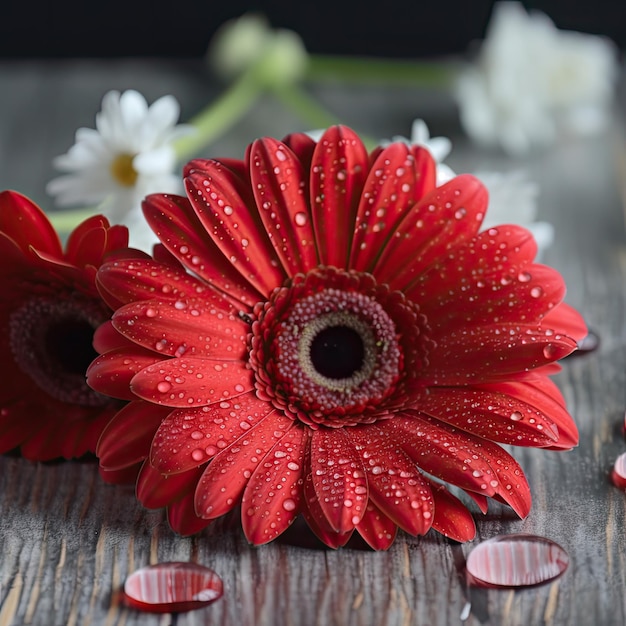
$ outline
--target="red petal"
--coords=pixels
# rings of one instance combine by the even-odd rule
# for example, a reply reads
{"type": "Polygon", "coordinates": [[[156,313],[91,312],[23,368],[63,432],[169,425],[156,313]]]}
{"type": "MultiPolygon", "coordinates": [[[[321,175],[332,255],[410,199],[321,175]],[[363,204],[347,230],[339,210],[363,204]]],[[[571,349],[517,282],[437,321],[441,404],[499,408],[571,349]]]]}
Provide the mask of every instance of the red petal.
{"type": "Polygon", "coordinates": [[[371,501],[367,508],[364,516],[356,528],[359,533],[368,544],[375,550],[386,550],[391,546],[395,539],[397,532],[397,527],[395,523],[377,507],[371,501]]]}
{"type": "Polygon", "coordinates": [[[412,413],[408,415],[399,415],[380,424],[380,430],[389,439],[401,442],[403,449],[424,472],[467,490],[481,492],[488,496],[495,496],[496,490],[489,482],[495,476],[489,463],[482,453],[481,439],[427,417],[412,413]]]}
{"type": "Polygon", "coordinates": [[[209,464],[198,484],[195,497],[196,513],[202,517],[213,519],[225,514],[237,505],[241,498],[248,480],[266,454],[289,430],[295,423],[282,414],[273,412],[227,448],[220,452],[209,464]]]}
{"type": "Polygon", "coordinates": [[[295,155],[282,143],[269,137],[253,143],[250,150],[251,183],[261,219],[288,277],[297,273],[305,273],[318,265],[312,221],[307,201],[307,184],[302,165],[295,155]]]}
{"type": "Polygon", "coordinates": [[[487,191],[479,180],[468,174],[464,174],[431,191],[410,210],[399,225],[382,252],[373,272],[379,282],[388,283],[392,289],[406,290],[431,264],[447,256],[450,250],[475,236],[481,224],[487,204],[487,191]]]}
{"type": "Polygon", "coordinates": [[[368,500],[368,490],[364,467],[360,457],[356,452],[354,445],[345,435],[342,429],[320,429],[313,432],[311,442],[311,474],[316,495],[323,514],[332,528],[339,533],[349,532],[359,523],[365,512],[368,500]]]}
{"type": "Polygon", "coordinates": [[[185,179],[186,189],[195,211],[204,228],[222,254],[240,274],[239,282],[248,281],[261,294],[268,296],[273,289],[283,284],[287,276],[282,270],[277,255],[261,221],[253,200],[238,178],[216,161],[209,163],[205,172],[194,172],[185,179]]]}
{"type": "Polygon", "coordinates": [[[129,404],[119,411],[104,430],[97,445],[96,451],[101,467],[106,471],[120,470],[142,461],[148,456],[152,439],[160,423],[168,413],[168,409],[143,402],[137,401],[129,404]]]}
{"type": "Polygon", "coordinates": [[[137,349],[135,344],[118,332],[113,326],[110,320],[101,324],[94,333],[93,342],[93,347],[99,354],[103,354],[109,351],[125,348],[137,349]]]}
{"type": "Polygon", "coordinates": [[[14,191],[2,191],[0,195],[0,230],[14,241],[25,253],[30,246],[57,258],[62,258],[63,254],[61,243],[57,233],[42,210],[33,202],[25,196],[14,191]]]}
{"type": "Polygon", "coordinates": [[[66,246],[66,257],[67,261],[78,267],[92,266],[97,268],[101,265],[107,242],[107,231],[109,224],[104,216],[96,215],[87,219],[80,224],[70,234],[66,246]]]}
{"type": "Polygon", "coordinates": [[[97,278],[99,287],[108,294],[124,304],[158,298],[162,301],[174,301],[191,297],[203,299],[214,304],[224,310],[235,310],[231,301],[218,292],[210,288],[193,276],[187,273],[181,268],[147,259],[121,259],[115,262],[105,264],[100,268],[97,278]]]}
{"type": "Polygon", "coordinates": [[[219,248],[205,231],[186,198],[175,196],[157,194],[148,196],[143,203],[143,210],[147,221],[165,246],[185,267],[230,298],[250,306],[264,298],[248,281],[242,279],[230,260],[223,255],[219,248]]]}
{"type": "Polygon", "coordinates": [[[315,535],[326,545],[334,549],[336,549],[346,544],[350,539],[353,533],[353,529],[344,533],[340,533],[332,528],[322,508],[313,483],[313,475],[311,467],[311,452],[310,447],[305,459],[304,483],[303,488],[303,499],[301,505],[301,512],[303,517],[315,535]]]}
{"type": "Polygon", "coordinates": [[[159,355],[149,351],[134,347],[131,351],[127,347],[110,351],[96,358],[87,369],[87,382],[94,390],[119,399],[135,401],[136,397],[130,389],[130,383],[135,374],[148,366],[161,361],[159,355]]]}
{"type": "Polygon", "coordinates": [[[431,480],[431,489],[435,503],[435,517],[432,525],[433,529],[447,537],[460,542],[470,541],[475,537],[476,531],[475,523],[471,514],[462,502],[450,493],[446,487],[431,480]]]}
{"type": "Polygon", "coordinates": [[[558,329],[559,332],[573,338],[578,342],[582,340],[588,334],[588,330],[585,321],[577,310],[564,302],[562,302],[545,315],[542,321],[542,327],[547,328],[558,329]]]}
{"type": "Polygon", "coordinates": [[[152,441],[151,462],[162,474],[170,474],[188,470],[206,462],[241,436],[270,413],[273,409],[269,403],[258,399],[253,391],[231,400],[197,408],[174,410],[163,420],[152,441]]]}
{"type": "Polygon", "coordinates": [[[145,462],[138,476],[136,492],[137,497],[144,507],[151,509],[157,509],[168,505],[178,500],[184,495],[193,491],[202,471],[197,469],[173,475],[165,476],[151,466],[149,462],[145,462]]]}
{"type": "Polygon", "coordinates": [[[292,133],[283,138],[283,143],[291,149],[300,161],[306,171],[310,171],[312,160],[316,145],[316,142],[308,135],[304,133],[292,133]]]}
{"type": "Polygon", "coordinates": [[[184,357],[168,359],[147,367],[133,377],[130,388],[137,396],[154,403],[178,408],[202,406],[229,400],[249,391],[254,388],[253,375],[244,362],[236,361],[224,361],[182,356],[184,357]]]}
{"type": "Polygon", "coordinates": [[[434,337],[437,347],[428,354],[429,364],[420,375],[420,383],[440,386],[499,381],[533,368],[538,368],[569,355],[576,347],[576,342],[571,338],[555,333],[548,334],[534,326],[492,323],[488,325],[469,327],[459,324],[458,328],[451,328],[434,337]]]}
{"type": "MultiPolygon", "coordinates": [[[[564,408],[556,406],[541,394],[533,393],[533,388],[521,383],[502,383],[483,388],[469,387],[433,387],[420,399],[419,410],[466,431],[493,441],[507,444],[534,447],[543,447],[555,445],[559,440],[559,431],[551,415],[556,411],[561,423],[570,421],[571,425],[569,431],[576,429],[564,408]]],[[[572,447],[570,438],[564,436],[564,447],[572,447]]]]}
{"type": "Polygon", "coordinates": [[[406,416],[399,416],[393,419],[393,428],[389,431],[389,425],[382,422],[381,429],[385,429],[394,437],[400,437],[394,429],[399,428],[405,433],[402,443],[404,449],[424,471],[461,488],[501,500],[509,504],[521,518],[525,517],[530,510],[531,500],[529,487],[522,469],[514,458],[495,443],[466,433],[446,424],[416,413],[408,411],[406,416]]]}
{"type": "Polygon", "coordinates": [[[307,427],[293,427],[273,447],[254,471],[245,488],[241,504],[243,529],[248,541],[255,545],[260,545],[271,541],[287,529],[298,515],[302,498],[303,470],[306,452],[309,441],[307,427]]]}
{"type": "Polygon", "coordinates": [[[310,191],[310,199],[320,264],[344,268],[348,266],[350,244],[354,229],[354,222],[358,205],[369,167],[367,151],[360,138],[350,129],[342,126],[336,126],[328,129],[316,145],[311,166],[310,191]]]}
{"type": "Polygon", "coordinates": [[[485,237],[483,233],[466,245],[456,249],[438,264],[432,267],[406,295],[420,303],[423,312],[441,328],[460,323],[475,325],[511,321],[532,324],[542,323],[549,327],[542,319],[548,311],[560,303],[565,293],[565,285],[561,276],[556,270],[540,265],[528,263],[525,257],[531,246],[523,244],[530,242],[530,234],[518,227],[500,227],[498,236],[485,237]]]}
{"type": "Polygon", "coordinates": [[[486,514],[488,510],[488,502],[489,502],[487,497],[472,491],[465,491],[466,494],[475,502],[479,509],[483,514],[486,514]]]}
{"type": "Polygon", "coordinates": [[[433,515],[433,500],[428,482],[424,479],[411,458],[403,452],[400,446],[385,436],[374,426],[350,428],[348,435],[361,455],[367,475],[367,480],[371,499],[382,512],[407,532],[414,535],[425,534],[431,526],[433,515]]]}
{"type": "MultiPolygon", "coordinates": [[[[395,252],[396,241],[390,238],[409,210],[423,196],[425,179],[430,171],[434,183],[435,163],[427,149],[411,150],[405,143],[394,143],[381,152],[371,167],[363,191],[356,218],[350,265],[354,270],[371,272],[377,260],[387,245],[392,246],[395,252]]],[[[407,264],[407,259],[402,256],[402,264],[407,264]]]]}
{"type": "Polygon", "coordinates": [[[194,491],[186,494],[179,500],[169,505],[167,509],[168,522],[170,526],[174,531],[183,536],[188,536],[196,534],[211,524],[214,520],[208,520],[197,516],[195,512],[194,498],[194,491]]]}
{"type": "Polygon", "coordinates": [[[246,352],[249,327],[237,314],[234,310],[217,309],[212,303],[200,298],[187,297],[174,301],[157,299],[128,304],[117,310],[112,317],[113,325],[116,330],[135,343],[166,356],[179,356],[183,355],[202,357],[232,361],[242,359],[246,352]]]}

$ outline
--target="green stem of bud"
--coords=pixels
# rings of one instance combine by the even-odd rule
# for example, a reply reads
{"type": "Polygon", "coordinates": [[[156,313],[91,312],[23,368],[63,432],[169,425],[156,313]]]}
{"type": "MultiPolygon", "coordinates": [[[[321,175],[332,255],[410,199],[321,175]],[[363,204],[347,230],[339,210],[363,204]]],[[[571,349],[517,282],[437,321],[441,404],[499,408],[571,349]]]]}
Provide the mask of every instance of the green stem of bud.
{"type": "Polygon", "coordinates": [[[209,105],[187,123],[195,127],[196,132],[177,141],[174,146],[178,160],[184,162],[197,155],[200,150],[226,132],[250,109],[262,91],[264,86],[257,80],[257,66],[253,65],[246,71],[209,105]]]}

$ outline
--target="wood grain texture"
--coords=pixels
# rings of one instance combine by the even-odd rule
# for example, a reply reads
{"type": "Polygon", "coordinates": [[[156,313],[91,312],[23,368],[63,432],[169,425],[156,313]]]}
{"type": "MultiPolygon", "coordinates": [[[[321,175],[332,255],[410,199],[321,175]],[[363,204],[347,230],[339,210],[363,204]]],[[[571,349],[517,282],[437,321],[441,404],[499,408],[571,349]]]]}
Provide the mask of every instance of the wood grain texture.
{"type": "MultiPolygon", "coordinates": [[[[626,403],[626,241],[621,193],[626,191],[626,148],[620,126],[594,139],[568,139],[555,148],[526,160],[513,160],[471,148],[461,134],[453,104],[441,94],[422,93],[418,90],[356,88],[350,90],[337,85],[315,88],[319,99],[350,125],[372,136],[385,137],[409,131],[413,117],[425,117],[435,134],[449,134],[456,145],[449,163],[457,171],[525,168],[540,187],[540,216],[556,226],[556,241],[543,260],[565,274],[569,302],[578,307],[602,341],[596,353],[566,360],[557,379],[581,432],[580,447],[568,453],[514,450],[531,483],[534,505],[527,520],[519,520],[505,507],[492,506],[487,516],[477,515],[478,541],[501,533],[524,532],[540,534],[560,543],[568,552],[572,563],[564,576],[551,585],[516,591],[466,588],[462,571],[465,559],[473,544],[458,545],[431,532],[421,539],[401,535],[390,551],[381,554],[359,549],[329,550],[296,546],[289,538],[258,548],[248,546],[235,519],[228,519],[197,537],[179,538],[170,531],[161,511],[146,511],[136,503],[132,489],[103,484],[93,463],[34,464],[15,457],[0,457],[0,626],[167,626],[257,626],[395,626],[460,624],[462,614],[468,626],[626,624],[626,495],[611,485],[608,475],[614,460],[626,447],[622,430],[626,403]],[[191,560],[213,568],[224,580],[225,596],[210,607],[178,616],[142,614],[128,609],[119,600],[124,578],[139,566],[170,560],[191,560]]],[[[188,119],[219,92],[197,61],[84,61],[0,62],[0,187],[17,189],[47,207],[44,185],[53,175],[50,159],[70,147],[77,125],[91,126],[105,90],[137,88],[150,100],[170,92],[182,103],[183,119],[188,119]]],[[[281,135],[304,128],[298,118],[266,98],[230,133],[216,142],[204,155],[240,156],[246,144],[260,134],[281,135]]]]}

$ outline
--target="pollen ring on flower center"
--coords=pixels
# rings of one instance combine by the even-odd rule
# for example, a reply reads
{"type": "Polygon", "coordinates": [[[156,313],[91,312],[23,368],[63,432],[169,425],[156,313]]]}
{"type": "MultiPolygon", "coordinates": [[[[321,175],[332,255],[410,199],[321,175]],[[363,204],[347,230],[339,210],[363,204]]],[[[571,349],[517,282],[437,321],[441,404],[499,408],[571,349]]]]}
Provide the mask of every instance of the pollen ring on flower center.
{"type": "Polygon", "coordinates": [[[356,387],[371,375],[375,364],[375,338],[369,326],[355,316],[344,311],[337,311],[315,319],[304,328],[298,343],[298,354],[300,363],[304,371],[315,383],[337,391],[346,391],[356,387]]]}

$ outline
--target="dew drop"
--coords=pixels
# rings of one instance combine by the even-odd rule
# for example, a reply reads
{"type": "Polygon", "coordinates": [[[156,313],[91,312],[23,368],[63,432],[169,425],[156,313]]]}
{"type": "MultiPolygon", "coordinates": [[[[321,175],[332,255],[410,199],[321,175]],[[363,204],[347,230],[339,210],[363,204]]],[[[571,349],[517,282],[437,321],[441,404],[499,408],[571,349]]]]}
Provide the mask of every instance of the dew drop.
{"type": "Polygon", "coordinates": [[[290,512],[295,510],[296,508],[296,503],[292,498],[291,500],[290,498],[283,501],[282,505],[285,510],[290,512]]]}
{"type": "Polygon", "coordinates": [[[543,349],[543,354],[546,359],[553,360],[555,359],[558,353],[558,351],[556,347],[552,344],[547,344],[543,349]]]}
{"type": "Polygon", "coordinates": [[[172,386],[170,382],[164,381],[163,381],[157,384],[157,390],[161,393],[166,393],[170,390],[172,386]]]}
{"type": "Polygon", "coordinates": [[[162,613],[181,612],[202,608],[220,598],[223,593],[223,584],[221,579],[213,570],[197,564],[185,562],[165,562],[136,570],[126,580],[124,586],[124,598],[126,603],[133,608],[146,612],[162,613]]]}
{"type": "Polygon", "coordinates": [[[297,212],[294,216],[294,221],[297,226],[302,226],[306,225],[307,221],[307,215],[303,212],[297,212]]]}
{"type": "Polygon", "coordinates": [[[515,411],[511,413],[510,418],[511,420],[516,421],[521,421],[523,417],[521,413],[519,411],[515,411]]]}
{"type": "Polygon", "coordinates": [[[203,451],[199,449],[196,449],[192,451],[191,456],[194,461],[199,462],[204,460],[205,459],[205,455],[203,451]]]}
{"type": "Polygon", "coordinates": [[[478,545],[468,556],[466,566],[471,582],[477,586],[516,587],[532,586],[552,581],[563,573],[569,565],[569,557],[563,548],[551,540],[534,535],[514,534],[497,536],[478,545]]]}
{"type": "Polygon", "coordinates": [[[530,293],[531,297],[536,298],[540,298],[543,293],[543,289],[539,286],[535,286],[531,288],[530,293]]]}

